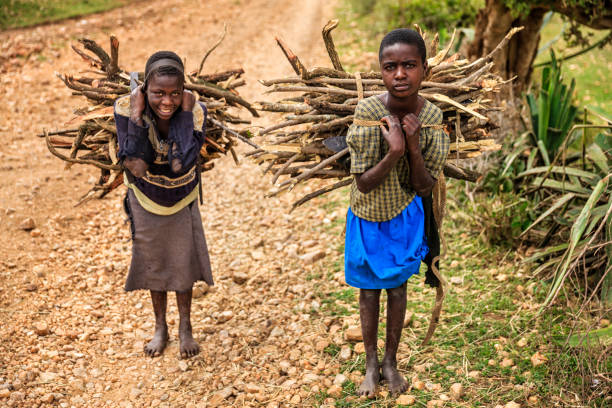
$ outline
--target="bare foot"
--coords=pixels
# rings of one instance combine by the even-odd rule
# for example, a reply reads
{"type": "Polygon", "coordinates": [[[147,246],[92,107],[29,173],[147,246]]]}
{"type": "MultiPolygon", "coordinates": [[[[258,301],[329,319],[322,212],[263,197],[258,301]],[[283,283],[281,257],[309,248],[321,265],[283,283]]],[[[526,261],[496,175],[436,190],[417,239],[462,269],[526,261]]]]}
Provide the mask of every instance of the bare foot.
{"type": "Polygon", "coordinates": [[[144,346],[144,352],[147,356],[154,357],[160,356],[167,344],[168,338],[168,331],[167,326],[162,326],[157,328],[155,332],[152,340],[144,346]]]}
{"type": "Polygon", "coordinates": [[[370,366],[366,366],[366,371],[365,378],[361,384],[358,391],[358,396],[365,396],[368,398],[374,398],[376,394],[376,387],[380,379],[380,374],[378,364],[370,366]]]}
{"type": "Polygon", "coordinates": [[[383,377],[388,383],[389,391],[394,395],[400,394],[406,391],[408,387],[408,384],[404,376],[399,373],[395,365],[395,364],[383,362],[382,367],[382,373],[383,377]]]}
{"type": "Polygon", "coordinates": [[[180,352],[181,358],[189,358],[199,354],[200,350],[198,343],[193,339],[192,332],[190,324],[189,327],[179,328],[180,352]]]}

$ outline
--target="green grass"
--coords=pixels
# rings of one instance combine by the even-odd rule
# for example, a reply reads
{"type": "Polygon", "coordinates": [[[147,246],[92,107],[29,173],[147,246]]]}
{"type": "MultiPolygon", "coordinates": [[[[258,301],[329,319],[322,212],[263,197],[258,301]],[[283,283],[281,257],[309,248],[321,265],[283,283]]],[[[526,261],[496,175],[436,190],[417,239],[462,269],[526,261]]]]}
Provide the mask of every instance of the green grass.
{"type": "Polygon", "coordinates": [[[127,4],[130,0],[0,0],[0,30],[30,26],[93,13],[104,11],[127,4]]]}
{"type": "MultiPolygon", "coordinates": [[[[577,100],[583,105],[592,105],[602,110],[612,116],[612,92],[608,84],[612,74],[612,45],[608,44],[603,49],[597,48],[579,56],[563,62],[563,71],[566,77],[572,77],[576,79],[577,87],[577,100]]],[[[558,58],[573,54],[581,49],[580,47],[568,47],[566,42],[561,35],[562,31],[569,28],[567,24],[563,22],[560,16],[555,14],[551,19],[542,29],[540,46],[541,52],[536,59],[535,64],[550,60],[548,49],[542,50],[546,45],[551,44],[558,58]]],[[[604,37],[609,31],[585,29],[585,32],[592,34],[592,43],[604,37]]],[[[534,78],[539,78],[539,67],[534,72],[534,78]]]]}
{"type": "MultiPolygon", "coordinates": [[[[474,407],[504,405],[512,401],[528,407],[528,397],[537,397],[541,406],[605,407],[604,393],[591,391],[590,378],[584,369],[600,363],[600,372],[609,372],[612,362],[596,362],[603,352],[599,349],[586,350],[566,347],[558,339],[567,339],[577,310],[564,307],[568,303],[579,304],[568,294],[563,295],[555,306],[536,317],[537,311],[547,292],[547,283],[530,277],[530,265],[524,265],[506,248],[488,245],[481,237],[481,229],[464,197],[462,186],[455,182],[449,186],[448,215],[444,224],[444,232],[448,245],[448,252],[441,262],[442,272],[449,282],[454,277],[463,279],[462,283],[450,284],[439,325],[429,346],[423,349],[420,345],[428,326],[434,297],[433,290],[424,286],[422,274],[408,280],[408,311],[414,313],[413,322],[404,330],[398,355],[399,367],[409,381],[415,375],[423,382],[441,385],[441,392],[412,389],[407,392],[417,399],[413,406],[425,407],[430,400],[439,399],[441,394],[448,395],[452,383],[462,383],[466,393],[460,401],[447,401],[444,407],[474,407]],[[538,352],[549,358],[546,363],[534,367],[531,358],[538,352]],[[504,359],[512,359],[512,365],[505,367],[501,364],[504,359]],[[478,370],[479,377],[468,374],[478,370]]],[[[321,318],[355,319],[358,315],[358,290],[345,286],[326,290],[325,279],[331,280],[330,270],[337,271],[343,254],[341,246],[313,271],[323,279],[316,295],[321,301],[321,318]]],[[[343,385],[343,394],[333,401],[336,407],[395,407],[395,397],[380,395],[374,400],[361,400],[355,396],[356,385],[352,379],[343,385]]],[[[361,353],[342,363],[338,371],[350,378],[349,373],[365,372],[365,354],[361,353]]],[[[326,211],[343,211],[347,192],[335,191],[328,198],[309,205],[325,204],[326,211]]],[[[343,226],[338,224],[331,230],[320,224],[313,232],[335,233],[341,239],[343,226]]],[[[323,391],[304,403],[318,406],[330,397],[323,391]]],[[[381,299],[381,322],[379,326],[379,337],[384,338],[385,295],[381,299]]],[[[333,343],[324,352],[335,359],[341,347],[333,343]]],[[[589,325],[589,312],[585,312],[578,325],[589,325]]],[[[383,382],[378,391],[387,390],[383,382]]]]}

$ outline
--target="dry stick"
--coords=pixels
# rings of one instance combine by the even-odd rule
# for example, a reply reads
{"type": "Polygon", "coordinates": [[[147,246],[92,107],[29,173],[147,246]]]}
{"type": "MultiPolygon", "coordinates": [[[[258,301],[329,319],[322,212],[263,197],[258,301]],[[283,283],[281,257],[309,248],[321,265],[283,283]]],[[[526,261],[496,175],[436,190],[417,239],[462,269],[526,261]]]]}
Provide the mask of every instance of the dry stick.
{"type": "Polygon", "coordinates": [[[213,118],[209,117],[208,120],[209,120],[216,126],[224,130],[230,134],[234,136],[245,143],[248,144],[256,149],[260,149],[260,146],[251,141],[247,138],[243,136],[231,129],[225,126],[224,124],[217,120],[213,118]]]}
{"type": "Polygon", "coordinates": [[[220,99],[225,99],[230,102],[236,103],[245,107],[254,117],[259,117],[258,112],[246,101],[240,97],[228,91],[220,89],[210,86],[203,84],[185,84],[185,89],[194,90],[211,95],[220,99]]]}
{"type": "Polygon", "coordinates": [[[342,66],[331,35],[331,31],[338,26],[338,20],[336,19],[331,20],[323,27],[322,32],[323,39],[329,56],[333,66],[336,70],[340,71],[344,71],[342,66]]]}
{"type": "Polygon", "coordinates": [[[228,24],[224,23],[223,33],[218,40],[205,54],[199,66],[199,68],[195,76],[199,76],[202,70],[204,64],[209,55],[219,46],[224,39],[227,32],[227,25],[228,24]]]}
{"type": "Polygon", "coordinates": [[[304,113],[308,113],[312,111],[312,107],[306,104],[292,104],[272,103],[263,101],[261,102],[256,102],[256,109],[264,111],[279,112],[304,113]]]}
{"type": "Polygon", "coordinates": [[[292,204],[292,209],[288,212],[292,212],[294,209],[308,201],[319,196],[327,193],[334,190],[352,184],[352,178],[348,178],[340,181],[332,185],[323,188],[314,192],[308,194],[292,204]]]}
{"type": "Polygon", "coordinates": [[[90,164],[102,169],[109,170],[119,170],[122,168],[118,165],[108,165],[91,160],[84,160],[73,158],[68,157],[63,155],[57,151],[55,149],[51,143],[46,130],[43,130],[45,137],[47,146],[50,152],[57,157],[63,160],[71,163],[84,164],[90,164]]]}
{"type": "Polygon", "coordinates": [[[301,153],[297,153],[288,160],[286,160],[288,161],[282,165],[276,172],[273,176],[272,181],[272,185],[274,185],[280,176],[283,172],[285,170],[301,156],[301,153]]]}
{"type": "Polygon", "coordinates": [[[289,120],[273,125],[258,132],[259,137],[260,136],[279,129],[286,127],[304,123],[308,121],[309,120],[294,119],[293,120],[289,120]]]}
{"type": "MultiPolygon", "coordinates": [[[[357,91],[343,89],[341,88],[318,87],[296,86],[274,86],[272,89],[265,91],[266,94],[276,92],[317,92],[327,94],[343,95],[352,96],[358,96],[357,91]]],[[[364,97],[367,97],[384,93],[385,91],[379,90],[381,91],[364,91],[364,97]]]]}
{"type": "Polygon", "coordinates": [[[111,54],[108,72],[108,77],[110,78],[114,76],[119,72],[118,61],[119,49],[118,51],[119,45],[119,41],[115,35],[110,35],[110,46],[111,54]]]}
{"type": "Polygon", "coordinates": [[[238,68],[239,69],[234,69],[222,72],[210,74],[196,75],[198,79],[201,79],[208,82],[213,82],[213,83],[227,80],[228,79],[233,76],[237,78],[244,74],[244,69],[238,68]]]}
{"type": "Polygon", "coordinates": [[[100,60],[102,64],[101,68],[103,69],[106,74],[108,74],[111,61],[111,57],[94,41],[86,38],[82,38],[77,40],[88,50],[94,53],[100,60]]]}
{"type": "MultiPolygon", "coordinates": [[[[79,128],[74,128],[76,129],[68,129],[50,132],[46,132],[49,136],[54,135],[64,135],[69,133],[78,132],[79,130],[79,128]]],[[[37,137],[45,137],[45,133],[41,134],[38,134],[37,137]]],[[[75,134],[74,136],[70,136],[72,137],[76,136],[75,134]]]]}
{"type": "Polygon", "coordinates": [[[335,112],[339,112],[353,114],[355,110],[356,106],[355,104],[347,104],[343,103],[343,104],[327,102],[323,101],[319,101],[315,99],[306,99],[306,103],[319,111],[330,110],[335,112]]]}
{"type": "Polygon", "coordinates": [[[349,148],[347,147],[330,157],[322,161],[316,166],[309,170],[292,179],[286,181],[280,184],[279,188],[280,187],[290,184],[297,184],[301,180],[305,179],[309,177],[318,170],[322,169],[329,164],[332,163],[349,152],[349,148]]]}
{"type": "Polygon", "coordinates": [[[298,58],[279,37],[275,37],[277,43],[286,57],[293,68],[296,74],[305,79],[308,79],[308,71],[298,58]]]}

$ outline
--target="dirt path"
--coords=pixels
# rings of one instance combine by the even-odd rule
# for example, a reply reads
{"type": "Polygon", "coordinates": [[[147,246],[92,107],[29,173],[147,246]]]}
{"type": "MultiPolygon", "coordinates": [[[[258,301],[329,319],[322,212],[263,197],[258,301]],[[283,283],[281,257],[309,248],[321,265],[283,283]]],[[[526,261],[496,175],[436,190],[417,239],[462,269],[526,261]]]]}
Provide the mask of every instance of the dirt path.
{"type": "MultiPolygon", "coordinates": [[[[90,17],[32,29],[0,33],[0,42],[15,40],[44,43],[44,50],[21,67],[11,68],[0,77],[0,139],[0,226],[2,253],[0,267],[0,405],[19,406],[215,406],[312,406],[319,391],[331,387],[340,364],[322,351],[329,344],[343,345],[340,327],[356,320],[356,314],[341,322],[310,315],[320,307],[313,294],[321,289],[316,281],[307,279],[315,266],[299,258],[300,253],[320,251],[337,258],[338,234],[318,233],[313,241],[312,220],[330,222],[344,214],[327,214],[313,206],[288,216],[286,210],[293,195],[267,200],[262,197],[269,183],[250,162],[236,168],[229,158],[219,161],[215,170],[206,174],[203,219],[211,253],[216,283],[214,290],[198,286],[193,311],[194,332],[203,352],[189,361],[178,360],[176,307],[172,298],[169,309],[171,344],[162,357],[152,360],[142,356],[143,343],[152,333],[153,322],[147,293],[125,294],[122,288],[130,256],[129,232],[120,203],[123,188],[103,200],[72,208],[77,198],[85,193],[98,171],[77,166],[67,172],[34,135],[44,128],[60,127],[78,102],[52,74],[83,69],[68,45],[83,34],[104,44],[111,31],[121,40],[120,64],[142,70],[146,56],[159,49],[173,49],[186,58],[189,70],[195,68],[205,50],[217,39],[226,20],[231,32],[206,64],[205,71],[212,72],[238,66],[245,67],[248,86],[240,92],[254,101],[263,89],[255,80],[289,73],[289,66],[274,42],[274,34],[280,34],[308,66],[326,63],[325,49],[320,39],[320,29],[333,13],[333,1],[251,0],[225,1],[172,0],[140,3],[133,6],[90,17]],[[23,231],[19,225],[30,216],[37,226],[33,234],[23,231]]],[[[330,285],[339,287],[342,277],[337,272],[330,285]]]]}

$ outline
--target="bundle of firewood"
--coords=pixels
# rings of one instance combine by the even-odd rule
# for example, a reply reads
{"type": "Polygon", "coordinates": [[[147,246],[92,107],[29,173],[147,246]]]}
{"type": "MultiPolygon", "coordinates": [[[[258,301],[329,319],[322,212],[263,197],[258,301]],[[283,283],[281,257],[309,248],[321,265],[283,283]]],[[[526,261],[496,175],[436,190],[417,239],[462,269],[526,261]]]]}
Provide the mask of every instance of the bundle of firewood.
{"type": "MultiPolygon", "coordinates": [[[[269,127],[259,130],[258,134],[266,139],[263,146],[248,153],[257,163],[266,164],[265,172],[273,173],[272,183],[276,186],[271,195],[293,188],[297,184],[313,179],[336,178],[340,180],[305,196],[295,203],[294,207],[315,197],[351,183],[346,163],[348,156],[348,148],[333,149],[329,143],[333,138],[336,145],[352,123],[355,109],[359,99],[386,92],[379,72],[348,73],[342,67],[330,33],[337,25],[337,20],[332,20],[323,29],[323,39],[334,68],[315,68],[309,71],[281,39],[275,39],[298,76],[260,81],[264,86],[271,88],[265,93],[291,93],[289,97],[276,102],[258,102],[256,106],[258,110],[287,113],[283,119],[269,127]]],[[[457,160],[473,158],[487,151],[499,150],[500,146],[490,137],[490,131],[497,127],[486,114],[498,109],[491,105],[491,92],[499,91],[504,82],[502,78],[492,72],[492,55],[506,44],[517,30],[509,33],[491,54],[472,62],[460,58],[458,54],[449,55],[456,34],[441,51],[437,35],[430,41],[428,67],[419,95],[439,106],[443,112],[443,126],[452,143],[447,164],[444,169],[445,176],[474,181],[479,174],[457,166],[457,160]]]]}
{"type": "MultiPolygon", "coordinates": [[[[117,157],[117,136],[113,112],[113,105],[116,99],[131,92],[130,82],[134,85],[142,84],[144,72],[132,75],[118,66],[118,54],[119,42],[116,37],[110,36],[110,56],[96,42],[86,39],[79,40],[85,50],[72,46],[73,50],[90,65],[90,69],[78,75],[56,74],[75,95],[86,96],[90,106],[76,110],[77,116],[65,124],[68,128],[55,131],[46,131],[40,137],[45,137],[47,145],[52,154],[67,162],[67,169],[74,163],[93,165],[101,170],[100,178],[88,193],[79,202],[92,198],[100,198],[107,194],[122,183],[121,166],[117,157]],[[59,150],[67,150],[66,155],[59,150]]],[[[198,70],[185,75],[185,88],[193,92],[198,100],[204,103],[208,111],[205,143],[200,152],[203,171],[212,169],[214,164],[213,160],[229,152],[237,163],[238,159],[234,146],[237,138],[255,148],[259,147],[236,131],[227,126],[231,124],[246,124],[251,123],[228,111],[230,106],[246,108],[253,116],[258,116],[257,112],[249,103],[239,96],[236,89],[246,83],[240,76],[245,72],[242,68],[211,74],[201,73],[206,57],[221,43],[222,37],[205,55],[201,62],[198,70]]]]}

